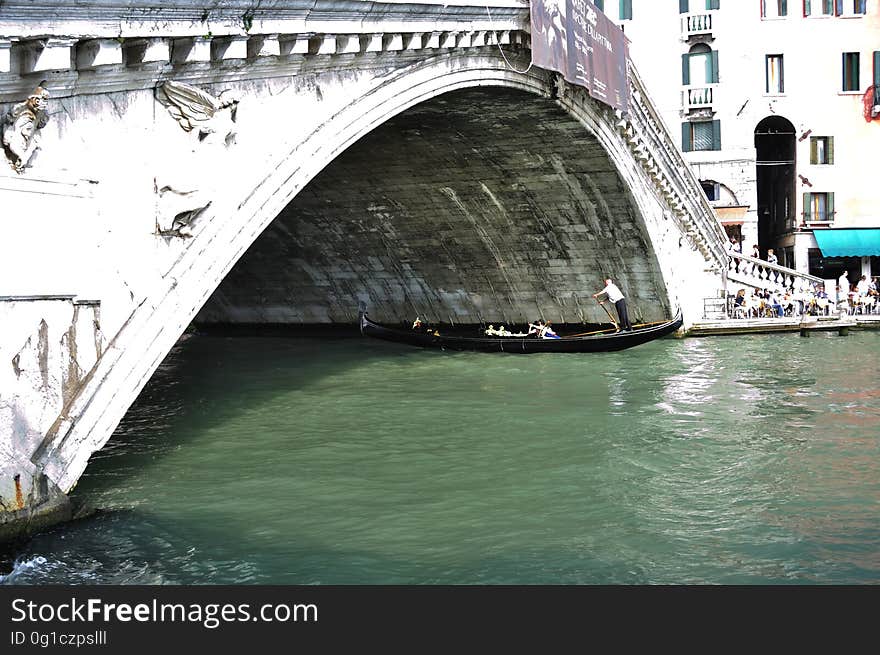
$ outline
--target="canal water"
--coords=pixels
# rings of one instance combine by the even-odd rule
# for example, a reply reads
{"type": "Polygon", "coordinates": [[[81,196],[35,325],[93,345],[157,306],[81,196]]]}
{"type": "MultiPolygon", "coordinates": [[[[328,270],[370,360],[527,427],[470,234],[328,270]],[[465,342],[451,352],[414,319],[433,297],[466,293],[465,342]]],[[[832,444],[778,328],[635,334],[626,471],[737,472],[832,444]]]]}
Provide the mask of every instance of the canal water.
{"type": "Polygon", "coordinates": [[[222,584],[718,584],[879,583],[880,567],[880,332],[860,331],[845,338],[832,334],[665,339],[619,353],[526,356],[428,351],[362,338],[339,339],[190,337],[174,349],[104,449],[95,455],[73,496],[100,509],[95,515],[31,539],[0,560],[2,583],[222,584]]]}

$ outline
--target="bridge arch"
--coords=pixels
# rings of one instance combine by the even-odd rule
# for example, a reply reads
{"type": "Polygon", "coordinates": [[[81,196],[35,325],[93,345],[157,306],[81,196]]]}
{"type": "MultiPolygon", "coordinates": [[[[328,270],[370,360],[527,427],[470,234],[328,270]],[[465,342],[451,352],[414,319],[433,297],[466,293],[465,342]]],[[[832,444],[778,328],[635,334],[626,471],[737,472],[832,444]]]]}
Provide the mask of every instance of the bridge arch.
{"type": "MultiPolygon", "coordinates": [[[[465,55],[450,53],[416,62],[389,75],[377,77],[370,89],[360,92],[287,151],[277,153],[246,191],[220,198],[200,220],[192,238],[147,298],[134,310],[85,381],[78,394],[49,431],[31,460],[65,493],[73,488],[92,454],[104,445],[132,402],[197,313],[240,258],[299,192],[346,149],[379,125],[418,104],[444,94],[476,87],[500,87],[554,100],[595,137],[617,169],[617,173],[631,195],[629,204],[646,240],[665,255],[654,262],[660,282],[656,305],[665,309],[687,300],[678,293],[685,281],[696,289],[714,286],[718,270],[711,271],[712,251],[721,249],[720,227],[703,227],[687,218],[696,206],[704,210],[705,200],[695,180],[684,175],[668,135],[656,137],[664,150],[653,157],[645,154],[649,146],[633,124],[542,70],[514,71],[498,54],[465,55]]],[[[642,116],[642,125],[662,130],[658,119],[642,116]]]]}

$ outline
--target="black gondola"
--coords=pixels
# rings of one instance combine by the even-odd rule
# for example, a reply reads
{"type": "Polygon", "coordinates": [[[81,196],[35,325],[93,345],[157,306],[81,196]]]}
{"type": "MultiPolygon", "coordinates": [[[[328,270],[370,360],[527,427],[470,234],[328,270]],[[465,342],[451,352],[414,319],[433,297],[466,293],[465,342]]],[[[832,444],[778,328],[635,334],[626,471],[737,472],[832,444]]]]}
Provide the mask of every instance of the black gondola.
{"type": "Polygon", "coordinates": [[[618,331],[615,327],[583,333],[563,335],[556,339],[537,338],[533,336],[464,336],[453,334],[443,334],[439,330],[424,328],[410,330],[384,326],[373,322],[367,317],[365,309],[361,308],[359,314],[360,331],[363,335],[421,347],[466,351],[521,353],[563,353],[616,351],[634,347],[673,333],[681,327],[683,320],[680,309],[672,320],[653,323],[634,325],[632,331],[618,331]]]}

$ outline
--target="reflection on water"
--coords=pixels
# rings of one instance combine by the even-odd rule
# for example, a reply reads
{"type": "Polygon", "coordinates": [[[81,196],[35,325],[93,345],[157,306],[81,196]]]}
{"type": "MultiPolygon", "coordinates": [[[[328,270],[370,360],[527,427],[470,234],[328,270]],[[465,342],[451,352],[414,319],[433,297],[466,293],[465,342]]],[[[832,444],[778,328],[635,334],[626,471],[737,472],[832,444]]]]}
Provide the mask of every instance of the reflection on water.
{"type": "Polygon", "coordinates": [[[317,340],[195,337],[175,348],[103,451],[96,454],[74,495],[102,508],[98,515],[37,537],[10,555],[0,571],[4,583],[190,584],[195,583],[389,584],[486,583],[632,584],[677,583],[877,583],[880,579],[880,391],[878,383],[880,332],[857,332],[848,337],[779,335],[659,341],[615,354],[514,356],[426,351],[361,339],[317,340]]]}

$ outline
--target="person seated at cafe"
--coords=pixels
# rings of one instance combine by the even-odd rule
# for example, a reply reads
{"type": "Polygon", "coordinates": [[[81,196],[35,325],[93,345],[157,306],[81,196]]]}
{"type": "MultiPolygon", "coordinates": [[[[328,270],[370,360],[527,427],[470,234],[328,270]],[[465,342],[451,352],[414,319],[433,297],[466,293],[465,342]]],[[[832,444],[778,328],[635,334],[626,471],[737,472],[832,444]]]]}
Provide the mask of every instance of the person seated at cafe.
{"type": "Polygon", "coordinates": [[[777,293],[775,292],[770,292],[768,289],[768,297],[766,301],[767,306],[774,312],[776,317],[784,317],[784,309],[782,304],[777,293]]]}
{"type": "Polygon", "coordinates": [[[747,316],[748,310],[746,299],[745,290],[744,288],[740,288],[735,295],[733,303],[733,317],[743,317],[747,316]]]}
{"type": "Polygon", "coordinates": [[[827,315],[830,305],[830,301],[824,286],[819,286],[819,287],[815,295],[815,304],[819,314],[827,315]]]}

